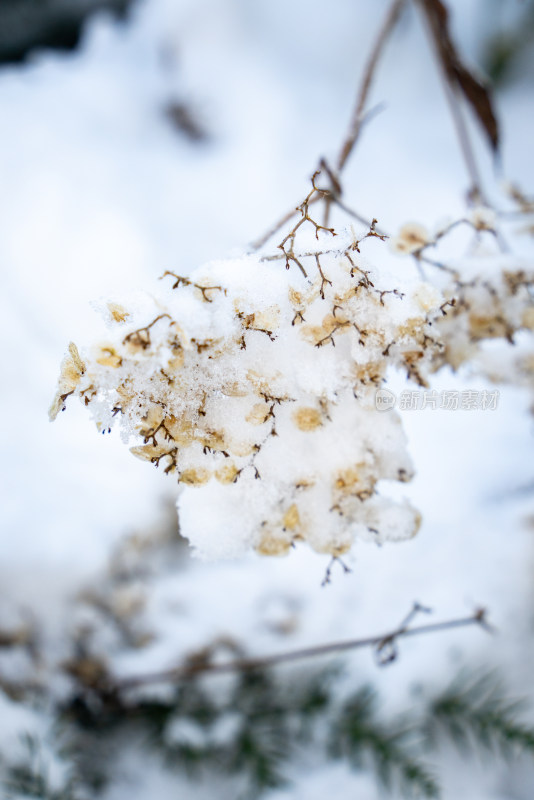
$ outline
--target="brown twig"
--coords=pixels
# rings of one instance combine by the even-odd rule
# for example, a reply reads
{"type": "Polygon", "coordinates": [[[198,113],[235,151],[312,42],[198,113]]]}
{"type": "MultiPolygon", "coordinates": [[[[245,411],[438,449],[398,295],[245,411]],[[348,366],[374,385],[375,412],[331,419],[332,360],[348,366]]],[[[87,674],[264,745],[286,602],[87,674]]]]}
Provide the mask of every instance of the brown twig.
{"type": "Polygon", "coordinates": [[[382,241],[384,241],[389,238],[389,235],[377,229],[378,220],[374,217],[369,225],[369,229],[363,237],[359,240],[355,240],[351,248],[359,253],[360,253],[359,247],[360,243],[369,238],[377,238],[382,241]]]}
{"type": "MultiPolygon", "coordinates": [[[[373,111],[366,112],[365,107],[375,70],[386,42],[395,25],[406,0],[393,0],[389,10],[379,30],[378,35],[367,62],[361,84],[358,91],[356,103],[347,134],[341,146],[336,165],[337,173],[341,172],[358,139],[363,126],[373,111]]],[[[345,208],[339,199],[342,193],[342,188],[337,174],[329,166],[323,157],[319,163],[319,171],[323,171],[329,179],[331,185],[329,190],[321,190],[321,193],[309,199],[309,205],[323,199],[325,204],[324,227],[328,228],[329,208],[334,201],[344,210],[359,221],[366,225],[366,220],[356,213],[345,208]]],[[[292,209],[288,212],[262,236],[252,243],[251,247],[255,251],[263,247],[272,236],[294,217],[301,208],[297,207],[292,209]]]]}
{"type": "Polygon", "coordinates": [[[151,344],[150,329],[160,320],[164,318],[172,319],[168,313],[159,315],[148,325],[132,332],[125,337],[122,344],[131,343],[139,346],[143,349],[147,349],[151,344]]]}
{"type": "MultiPolygon", "coordinates": [[[[339,199],[342,193],[340,175],[359,137],[364,124],[374,115],[376,110],[366,111],[365,108],[375,71],[385,45],[399,17],[406,0],[393,0],[386,16],[381,26],[365,67],[362,80],[358,90],[356,102],[347,134],[341,146],[336,163],[337,174],[329,168],[325,160],[321,159],[320,166],[325,170],[331,181],[331,192],[324,199],[324,224],[328,225],[331,206],[333,202],[344,208],[339,199]]],[[[359,221],[364,221],[357,214],[347,211],[359,221]]]]}
{"type": "MultiPolygon", "coordinates": [[[[353,217],[356,221],[370,229],[372,222],[349,207],[345,203],[341,201],[340,197],[336,196],[332,198],[337,206],[349,216],[353,217]]],[[[384,235],[388,238],[386,233],[375,226],[374,230],[378,234],[384,235]]]]}
{"type": "Polygon", "coordinates": [[[316,265],[321,277],[320,297],[324,300],[326,295],[324,293],[326,285],[332,286],[332,281],[327,278],[324,274],[321,266],[319,258],[319,254],[316,253],[315,256],[316,265]]]}
{"type": "Polygon", "coordinates": [[[335,348],[335,341],[333,335],[335,333],[339,330],[343,328],[355,324],[348,320],[344,320],[346,321],[341,321],[334,326],[331,331],[316,343],[314,346],[318,348],[321,347],[329,341],[335,348]]]}
{"type": "Polygon", "coordinates": [[[391,290],[378,290],[379,297],[379,301],[382,306],[384,306],[384,302],[383,297],[388,294],[392,294],[400,299],[403,299],[405,295],[397,289],[391,290]]]}
{"type": "Polygon", "coordinates": [[[331,579],[332,571],[334,564],[339,563],[344,573],[344,574],[348,574],[352,572],[352,571],[339,556],[332,556],[331,560],[327,567],[321,586],[324,587],[331,584],[331,579]]]}
{"type": "Polygon", "coordinates": [[[170,450],[159,455],[153,456],[150,460],[157,468],[162,458],[170,457],[170,461],[167,467],[165,468],[164,473],[168,474],[172,472],[176,469],[177,463],[178,449],[179,448],[175,447],[170,450]]]}
{"type": "Polygon", "coordinates": [[[380,28],[372,50],[368,59],[361,84],[358,91],[356,103],[347,135],[341,147],[337,161],[337,168],[338,174],[342,171],[359,137],[365,117],[365,107],[375,71],[384,47],[398,19],[406,0],[393,0],[385,18],[380,28]]]}
{"type": "Polygon", "coordinates": [[[302,203],[295,209],[301,213],[301,217],[278,246],[285,258],[286,264],[286,269],[289,269],[291,262],[295,263],[301,271],[304,277],[308,276],[299,258],[295,255],[294,248],[296,236],[297,232],[304,223],[308,222],[314,226],[316,239],[319,240],[319,232],[322,231],[329,233],[333,236],[337,235],[333,228],[318,223],[309,215],[309,207],[311,202],[316,198],[320,199],[329,194],[329,190],[324,190],[318,187],[315,181],[322,170],[318,169],[314,173],[311,178],[312,188],[302,203]]]}
{"type": "MultiPolygon", "coordinates": [[[[314,258],[317,256],[332,254],[339,254],[340,250],[336,248],[323,249],[325,250],[310,251],[297,254],[297,259],[314,258]]],[[[262,256],[260,260],[266,262],[280,260],[285,260],[286,256],[283,252],[273,253],[269,255],[262,256]]]]}
{"type": "MultiPolygon", "coordinates": [[[[113,687],[119,691],[136,688],[148,684],[172,682],[191,679],[199,674],[224,674],[268,668],[279,664],[367,647],[376,648],[376,652],[383,655],[385,649],[396,643],[398,639],[467,626],[478,625],[488,631],[492,630],[487,622],[485,609],[477,609],[471,616],[409,628],[409,625],[415,613],[423,609],[416,604],[410,614],[399,627],[388,633],[360,639],[354,639],[314,646],[256,658],[242,658],[220,663],[206,662],[158,671],[116,680],[113,687]]],[[[379,661],[379,663],[389,663],[392,659],[388,656],[387,661],[379,661]]]]}
{"type": "MultiPolygon", "coordinates": [[[[288,212],[281,217],[263,236],[251,243],[251,247],[253,251],[261,249],[267,242],[271,238],[300,211],[296,205],[288,212]]],[[[309,204],[316,202],[321,198],[317,197],[311,199],[309,204]]]]}
{"type": "Polygon", "coordinates": [[[163,432],[164,440],[169,441],[174,441],[174,438],[168,429],[165,424],[165,418],[157,426],[152,429],[141,430],[140,432],[144,439],[144,444],[148,444],[150,439],[152,439],[152,444],[155,448],[158,444],[156,437],[156,435],[161,429],[163,432]]]}
{"type": "Polygon", "coordinates": [[[467,126],[457,94],[449,84],[441,69],[442,79],[444,90],[457,136],[460,148],[465,165],[471,181],[471,186],[468,196],[473,203],[482,203],[487,204],[482,189],[480,174],[469,135],[467,126]]]}
{"type": "Polygon", "coordinates": [[[160,280],[167,276],[171,276],[176,279],[171,289],[177,289],[180,285],[187,286],[192,286],[201,292],[203,300],[209,303],[213,302],[211,298],[208,296],[207,292],[212,291],[222,291],[225,295],[227,290],[220,286],[203,286],[192,281],[171,271],[165,271],[160,280]]]}
{"type": "Polygon", "coordinates": [[[420,0],[418,4],[422,11],[426,29],[435,53],[441,80],[462,155],[471,183],[469,197],[473,203],[485,202],[481,184],[481,179],[463,112],[460,103],[459,94],[460,90],[449,62],[450,55],[443,59],[443,50],[445,46],[443,42],[443,17],[435,13],[434,7],[425,0],[420,0]]]}

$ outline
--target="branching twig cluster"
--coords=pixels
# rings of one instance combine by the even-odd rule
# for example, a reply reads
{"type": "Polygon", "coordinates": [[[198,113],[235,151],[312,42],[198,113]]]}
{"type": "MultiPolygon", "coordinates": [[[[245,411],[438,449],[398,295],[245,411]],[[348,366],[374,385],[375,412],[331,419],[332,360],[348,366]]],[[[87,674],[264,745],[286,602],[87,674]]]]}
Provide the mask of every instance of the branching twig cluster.
{"type": "Polygon", "coordinates": [[[320,168],[314,172],[311,178],[312,188],[301,204],[295,210],[301,214],[301,217],[277,247],[282,251],[285,261],[286,269],[289,269],[291,262],[295,263],[299,268],[304,276],[307,277],[307,273],[301,261],[295,253],[294,248],[296,235],[298,231],[305,222],[309,222],[314,227],[316,239],[319,239],[319,232],[323,231],[335,237],[336,233],[333,228],[324,226],[318,223],[310,216],[309,207],[311,203],[324,198],[326,193],[325,190],[318,188],[315,182],[320,173],[320,168]]]}

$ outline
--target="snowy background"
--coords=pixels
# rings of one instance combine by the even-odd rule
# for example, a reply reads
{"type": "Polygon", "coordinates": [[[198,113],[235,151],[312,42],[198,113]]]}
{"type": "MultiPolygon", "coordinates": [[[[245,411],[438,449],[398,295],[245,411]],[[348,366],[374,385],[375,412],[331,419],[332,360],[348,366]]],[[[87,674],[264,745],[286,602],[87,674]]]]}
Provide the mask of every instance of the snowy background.
{"type": "MultiPolygon", "coordinates": [[[[131,457],[116,435],[100,437],[83,409],[74,404],[50,426],[47,413],[67,342],[90,342],[100,322],[91,302],[141,288],[168,269],[184,275],[207,259],[237,254],[304,196],[318,156],[335,154],[346,129],[365,56],[387,5],[384,1],[145,0],[134,4],[126,23],[99,12],[87,22],[79,49],[68,54],[37,51],[27,63],[0,67],[0,263],[2,271],[1,317],[3,328],[3,477],[1,486],[0,611],[5,626],[22,610],[38,622],[53,661],[62,646],[62,631],[72,623],[72,597],[101,579],[113,549],[126,537],[174,524],[175,482],[131,457]],[[201,135],[190,137],[174,125],[166,110],[173,103],[185,108],[201,135]]],[[[358,681],[372,680],[392,710],[406,708],[414,684],[443,685],[462,666],[501,666],[513,694],[534,697],[531,679],[534,557],[532,425],[527,392],[503,388],[497,411],[424,411],[403,413],[418,477],[402,491],[423,513],[423,526],[414,541],[381,547],[358,545],[348,575],[334,569],[332,585],[320,587],[328,560],[302,549],[281,560],[252,557],[228,564],[195,562],[184,544],[182,561],[160,571],[147,591],[146,621],[157,634],[152,644],[134,654],[112,654],[117,672],[132,673],[168,666],[220,635],[231,635],[258,654],[389,630],[417,600],[434,608],[436,620],[469,615],[476,606],[486,606],[499,633],[490,637],[475,628],[403,642],[399,663],[379,671],[367,652],[348,659],[358,681]]],[[[372,98],[385,106],[366,128],[345,175],[347,203],[393,232],[408,219],[428,225],[463,214],[467,181],[431,54],[414,13],[404,16],[380,66],[372,98]]],[[[503,176],[518,180],[527,193],[534,187],[532,61],[526,57],[513,81],[496,95],[503,128],[503,176]]],[[[534,770],[523,763],[492,767],[448,753],[442,768],[446,800],[532,798],[534,770]]],[[[326,791],[372,800],[378,795],[372,777],[338,765],[316,769],[304,759],[293,767],[294,788],[272,792],[272,800],[322,797],[326,791]]],[[[184,796],[213,797],[215,791],[131,762],[108,794],[113,800],[184,796]]],[[[483,0],[453,1],[453,30],[462,51],[476,60],[498,4],[483,0]]],[[[11,744],[28,721],[2,700],[0,743],[11,744]]],[[[437,389],[484,388],[463,377],[441,374],[437,389]]],[[[489,185],[496,186],[484,142],[477,132],[480,157],[489,185]]],[[[509,23],[523,4],[509,0],[509,23]]],[[[19,668],[5,659],[4,670],[19,668]]]]}

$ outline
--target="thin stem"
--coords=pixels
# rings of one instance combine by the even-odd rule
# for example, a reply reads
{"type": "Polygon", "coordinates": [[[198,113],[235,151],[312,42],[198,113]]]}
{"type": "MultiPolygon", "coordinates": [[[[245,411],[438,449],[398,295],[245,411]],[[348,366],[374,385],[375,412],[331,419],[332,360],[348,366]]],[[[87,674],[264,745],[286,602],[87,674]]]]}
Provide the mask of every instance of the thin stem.
{"type": "Polygon", "coordinates": [[[450,85],[445,76],[442,68],[441,73],[443,86],[457,135],[459,144],[467,171],[469,175],[471,183],[471,189],[469,193],[470,198],[475,202],[484,202],[484,197],[481,186],[481,179],[470,139],[466,122],[462,111],[457,93],[450,85]]]}
{"type": "Polygon", "coordinates": [[[357,141],[365,118],[365,107],[376,67],[385,44],[395,25],[406,0],[393,0],[393,1],[383,22],[366,65],[362,81],[358,91],[356,103],[347,135],[341,147],[337,162],[337,171],[341,172],[357,141]]]}
{"type": "Polygon", "coordinates": [[[398,638],[418,635],[474,625],[479,625],[487,630],[491,630],[486,620],[486,613],[484,609],[478,609],[472,616],[409,628],[407,626],[412,614],[396,629],[388,633],[371,637],[324,644],[256,658],[243,658],[221,663],[204,662],[142,675],[129,677],[116,681],[113,688],[120,690],[130,689],[152,683],[173,682],[190,679],[199,674],[220,674],[262,669],[276,665],[308,658],[367,647],[375,647],[380,651],[387,645],[395,643],[398,638]]]}
{"type": "MultiPolygon", "coordinates": [[[[337,161],[337,172],[341,172],[359,137],[362,127],[375,110],[366,113],[365,107],[376,67],[385,44],[398,19],[406,0],[393,0],[389,10],[379,30],[378,35],[366,65],[362,81],[358,91],[355,107],[346,137],[341,146],[337,161]]],[[[337,178],[330,170],[324,160],[321,160],[320,168],[324,168],[329,176],[333,187],[328,194],[324,192],[322,196],[316,196],[309,202],[315,202],[321,199],[325,203],[323,224],[327,228],[331,204],[341,193],[341,187],[337,178]]],[[[297,208],[287,213],[264,235],[252,243],[251,247],[255,251],[259,249],[298,212],[297,208]]]]}
{"type": "MultiPolygon", "coordinates": [[[[336,197],[334,201],[337,206],[348,215],[352,217],[357,221],[368,228],[372,227],[371,226],[371,221],[358,213],[343,203],[339,197],[336,197]]],[[[376,232],[385,235],[384,232],[377,227],[375,227],[376,232]]]]}
{"type": "MultiPolygon", "coordinates": [[[[295,256],[299,259],[324,255],[331,254],[339,254],[339,248],[331,248],[329,249],[300,253],[295,256]]],[[[261,256],[260,261],[267,262],[285,259],[285,254],[281,252],[277,253],[274,253],[270,255],[261,256]]]]}
{"type": "MultiPolygon", "coordinates": [[[[266,243],[270,239],[287,223],[296,215],[301,212],[300,206],[295,206],[295,208],[285,214],[263,236],[251,243],[250,247],[254,252],[262,248],[266,243]]],[[[316,195],[309,200],[308,205],[311,205],[322,199],[320,195],[316,195]]]]}
{"type": "Polygon", "coordinates": [[[481,186],[481,179],[470,138],[466,122],[460,104],[457,89],[452,85],[439,52],[439,44],[441,33],[436,24],[435,17],[428,13],[425,3],[420,3],[425,23],[425,28],[431,41],[431,45],[436,55],[436,59],[443,88],[449,107],[463,159],[471,182],[471,187],[469,195],[473,202],[485,202],[481,186]]]}

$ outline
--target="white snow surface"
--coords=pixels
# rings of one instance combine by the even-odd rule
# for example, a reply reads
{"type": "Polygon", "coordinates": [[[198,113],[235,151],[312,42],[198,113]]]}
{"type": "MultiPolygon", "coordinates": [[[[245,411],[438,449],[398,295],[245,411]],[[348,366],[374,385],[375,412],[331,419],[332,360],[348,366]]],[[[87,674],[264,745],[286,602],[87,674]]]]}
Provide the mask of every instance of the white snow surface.
{"type": "MultiPolygon", "coordinates": [[[[74,403],[51,427],[46,416],[67,342],[93,342],[100,321],[92,305],[131,296],[143,310],[145,288],[167,269],[186,275],[209,260],[241,256],[249,243],[304,195],[319,154],[334,155],[345,130],[367,47],[386,4],[340,0],[335,4],[230,0],[142,0],[124,25],[99,14],[87,25],[80,50],[72,54],[38,53],[28,65],[1,68],[0,226],[1,304],[4,343],[2,401],[4,417],[0,594],[3,607],[29,609],[43,636],[50,665],[62,661],[65,629],[84,623],[71,611],[74,596],[101,580],[112,550],[129,534],[146,532],[175,498],[175,482],[130,455],[118,435],[100,436],[85,411],[74,403]],[[194,145],[172,129],[162,107],[173,98],[187,101],[209,135],[206,142],[194,145]]],[[[477,606],[487,607],[497,634],[470,629],[403,641],[398,663],[379,671],[365,651],[348,657],[351,676],[375,683],[391,713],[407,708],[413,686],[440,687],[464,664],[501,666],[513,694],[532,695],[532,421],[527,390],[502,386],[496,411],[401,411],[416,478],[399,492],[422,512],[423,524],[417,538],[380,547],[360,542],[349,559],[350,575],[334,566],[332,584],[320,587],[329,559],[302,548],[279,560],[250,555],[225,563],[203,563],[186,556],[174,569],[163,569],[145,585],[144,625],[155,635],[148,647],[123,652],[104,631],[102,643],[118,676],[166,668],[221,635],[230,635],[256,655],[390,630],[417,599],[435,610],[436,620],[468,615],[477,606]]],[[[385,55],[372,97],[387,106],[367,127],[345,175],[347,203],[393,232],[412,219],[433,231],[438,220],[463,216],[467,181],[437,79],[420,25],[406,21],[385,55]]],[[[523,766],[483,767],[449,753],[440,766],[445,800],[528,800],[534,790],[534,770],[523,766]]],[[[196,785],[183,776],[178,779],[134,753],[121,766],[107,800],[232,796],[233,786],[196,785]]],[[[519,178],[527,193],[534,184],[534,165],[529,157],[534,101],[527,82],[498,98],[505,130],[503,163],[508,177],[519,178]]],[[[303,758],[292,767],[293,789],[272,791],[271,800],[316,799],[328,792],[371,800],[379,796],[372,778],[336,764],[321,768],[303,758]]],[[[45,734],[45,722],[2,697],[0,742],[6,759],[23,733],[45,734]]],[[[453,2],[455,32],[461,44],[473,54],[483,2],[453,2]]],[[[196,505],[199,543],[229,500],[223,485],[208,498],[218,509],[196,505]]],[[[445,372],[432,383],[439,390],[489,388],[483,378],[445,372]]],[[[384,268],[418,280],[411,263],[384,256],[384,268]]],[[[481,163],[492,192],[498,195],[489,157],[481,163]]],[[[371,261],[381,250],[369,240],[365,253],[371,261]]],[[[191,511],[185,499],[181,508],[185,525],[191,511]]],[[[54,684],[58,696],[67,689],[56,676],[54,684]]],[[[175,736],[193,736],[192,731],[174,730],[175,736]]],[[[176,302],[188,309],[186,292],[176,302]]]]}

